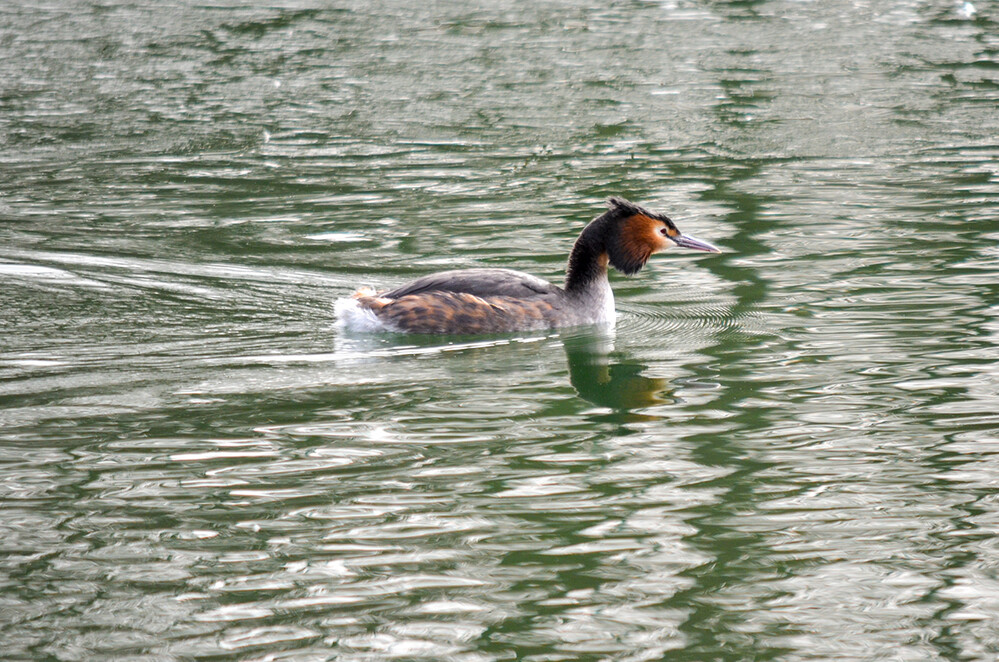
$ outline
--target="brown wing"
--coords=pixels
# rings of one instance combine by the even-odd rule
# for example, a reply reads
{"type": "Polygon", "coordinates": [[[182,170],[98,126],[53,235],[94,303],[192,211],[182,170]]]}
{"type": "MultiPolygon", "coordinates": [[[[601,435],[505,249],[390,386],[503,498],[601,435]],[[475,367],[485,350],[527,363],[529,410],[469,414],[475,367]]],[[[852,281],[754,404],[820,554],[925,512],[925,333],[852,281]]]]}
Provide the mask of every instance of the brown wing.
{"type": "Polygon", "coordinates": [[[498,333],[514,331],[551,328],[556,325],[556,307],[549,298],[516,299],[506,296],[477,296],[469,293],[433,291],[392,298],[381,296],[357,296],[359,304],[373,311],[378,318],[394,329],[409,333],[440,334],[465,334],[498,333]]]}
{"type": "Polygon", "coordinates": [[[448,292],[473,294],[479,297],[506,297],[527,298],[557,295],[559,288],[548,282],[534,276],[514,270],[493,268],[470,269],[446,271],[424,276],[383,294],[387,298],[397,299],[405,296],[435,292],[448,292]]]}

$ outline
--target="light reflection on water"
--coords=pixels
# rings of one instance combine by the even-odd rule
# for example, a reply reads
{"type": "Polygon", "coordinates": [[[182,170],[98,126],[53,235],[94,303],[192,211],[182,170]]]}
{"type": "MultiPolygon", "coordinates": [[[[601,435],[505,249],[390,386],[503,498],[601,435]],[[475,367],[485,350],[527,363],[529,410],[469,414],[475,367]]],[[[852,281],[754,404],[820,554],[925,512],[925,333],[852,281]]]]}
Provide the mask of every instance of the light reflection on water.
{"type": "Polygon", "coordinates": [[[17,5],[0,10],[9,33],[0,42],[0,523],[0,634],[12,659],[495,660],[991,659],[999,652],[995,533],[999,411],[997,251],[999,196],[995,4],[907,3],[658,3],[590,7],[528,3],[331,9],[122,4],[17,5]],[[389,286],[442,267],[504,266],[559,280],[570,241],[612,193],[667,210],[682,229],[726,248],[719,256],[663,255],[634,279],[615,279],[620,323],[610,336],[590,330],[460,339],[342,335],[332,324],[332,301],[362,284],[389,286]]]}

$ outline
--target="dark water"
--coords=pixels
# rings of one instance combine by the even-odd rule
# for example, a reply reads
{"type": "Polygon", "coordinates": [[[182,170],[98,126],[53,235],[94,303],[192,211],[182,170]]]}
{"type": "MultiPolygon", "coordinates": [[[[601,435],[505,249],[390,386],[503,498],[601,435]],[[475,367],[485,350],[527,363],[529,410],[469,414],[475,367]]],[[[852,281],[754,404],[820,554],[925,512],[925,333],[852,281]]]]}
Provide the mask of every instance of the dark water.
{"type": "Polygon", "coordinates": [[[129,3],[13,1],[0,7],[0,637],[9,659],[86,660],[949,660],[996,659],[999,647],[999,4],[936,2],[332,3],[129,3]],[[344,336],[333,327],[332,302],[362,284],[385,286],[450,266],[506,266],[558,280],[573,236],[613,193],[671,212],[682,229],[726,248],[724,255],[666,254],[633,279],[615,278],[620,323],[610,338],[588,331],[458,340],[344,336]]]}

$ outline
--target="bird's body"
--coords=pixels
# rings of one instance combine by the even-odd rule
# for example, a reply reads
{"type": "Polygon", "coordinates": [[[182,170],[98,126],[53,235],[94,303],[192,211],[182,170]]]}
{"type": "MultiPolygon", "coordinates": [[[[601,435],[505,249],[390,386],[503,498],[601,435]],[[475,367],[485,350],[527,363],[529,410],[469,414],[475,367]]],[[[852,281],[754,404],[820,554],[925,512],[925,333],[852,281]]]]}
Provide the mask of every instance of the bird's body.
{"type": "Polygon", "coordinates": [[[506,269],[472,269],[447,271],[425,276],[393,290],[378,293],[366,288],[336,303],[340,323],[353,330],[438,334],[465,334],[498,333],[598,324],[613,325],[615,316],[613,296],[607,274],[608,264],[629,275],[637,272],[654,253],[674,245],[720,253],[714,246],[681,234],[665,214],[650,211],[619,198],[610,198],[606,212],[587,225],[577,239],[569,258],[565,286],[561,287],[525,273],[506,269]]]}

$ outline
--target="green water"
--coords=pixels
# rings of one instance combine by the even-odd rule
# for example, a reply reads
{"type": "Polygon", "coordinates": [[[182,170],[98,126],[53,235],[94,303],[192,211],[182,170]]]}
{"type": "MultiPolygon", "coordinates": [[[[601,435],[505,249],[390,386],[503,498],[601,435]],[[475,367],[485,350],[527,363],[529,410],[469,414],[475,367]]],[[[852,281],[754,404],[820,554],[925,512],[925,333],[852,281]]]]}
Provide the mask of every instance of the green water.
{"type": "Polygon", "coordinates": [[[494,661],[993,660],[999,650],[999,4],[936,2],[561,2],[209,3],[7,2],[0,10],[0,637],[11,660],[410,660],[494,661]],[[342,335],[334,326],[332,302],[362,284],[386,288],[444,267],[503,266],[559,280],[570,243],[611,194],[669,212],[683,231],[724,247],[725,254],[664,253],[635,278],[614,277],[619,323],[610,336],[587,330],[462,339],[342,335]]]}

